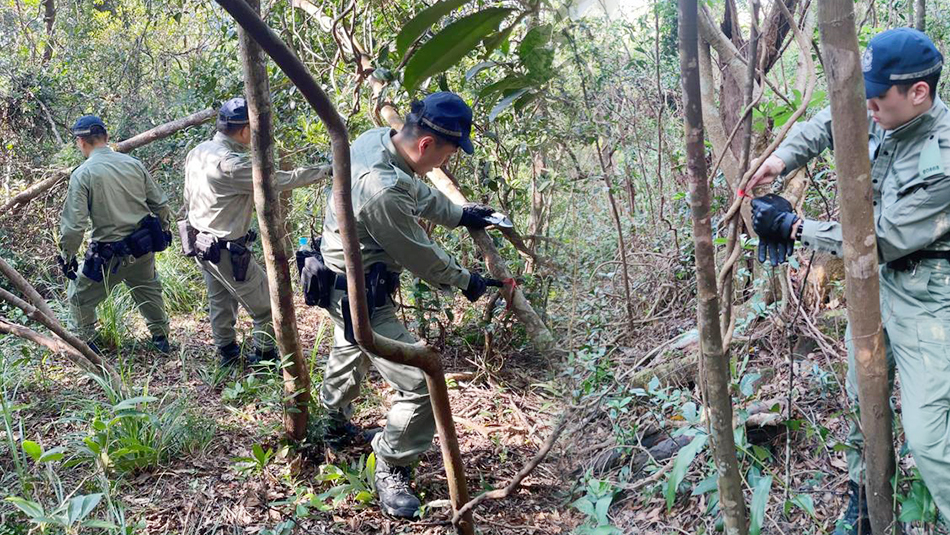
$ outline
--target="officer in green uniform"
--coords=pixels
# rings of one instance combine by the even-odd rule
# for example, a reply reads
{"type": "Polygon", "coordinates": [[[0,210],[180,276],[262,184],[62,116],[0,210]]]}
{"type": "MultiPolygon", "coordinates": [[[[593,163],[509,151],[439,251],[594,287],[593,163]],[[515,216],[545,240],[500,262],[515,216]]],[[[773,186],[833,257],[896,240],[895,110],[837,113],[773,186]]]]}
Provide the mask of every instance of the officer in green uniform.
{"type": "MultiPolygon", "coordinates": [[[[460,147],[468,154],[475,152],[470,138],[472,111],[459,96],[441,91],[414,103],[404,128],[398,133],[386,127],[366,131],[351,146],[352,199],[364,269],[385,268],[385,279],[398,281],[398,273],[404,269],[446,292],[458,287],[471,302],[483,295],[489,280],[464,268],[431,241],[419,222],[420,218],[451,228],[461,225],[483,229],[490,223],[484,218],[494,211],[482,205],[459,206],[417,178],[446,162],[460,147]]],[[[336,328],[321,390],[321,401],[330,413],[329,441],[340,441],[357,434],[357,428],[348,422],[363,379],[371,363],[396,391],[384,430],[373,437],[372,445],[377,460],[375,480],[382,510],[390,515],[410,518],[416,515],[421,503],[411,490],[411,463],[430,447],[435,427],[424,374],[417,368],[396,364],[365,352],[348,336],[342,303],[346,289],[344,255],[337,216],[331,199],[327,204],[321,248],[324,263],[338,276],[330,297],[329,313],[336,328]]],[[[391,295],[374,308],[371,318],[372,329],[381,335],[407,343],[417,342],[397,318],[391,295]]],[[[392,293],[397,283],[393,283],[385,291],[392,293]]]]}
{"type": "MultiPolygon", "coordinates": [[[[902,379],[901,402],[904,433],[924,480],[943,516],[950,515],[950,315],[950,112],[936,94],[943,57],[924,33],[910,28],[898,28],[878,34],[869,43],[862,60],[867,100],[874,213],[880,266],[880,298],[888,364],[892,375],[895,362],[902,379]]],[[[795,239],[808,247],[840,256],[842,252],[841,224],[800,219],[785,199],[771,195],[753,200],[753,223],[762,243],[760,261],[771,255],[773,264],[783,262],[795,239]]],[[[809,121],[798,126],[753,177],[752,183],[767,183],[786,170],[799,168],[832,144],[831,113],[827,108],[809,121]]],[[[848,454],[851,497],[849,505],[834,534],[839,535],[871,531],[861,482],[863,478],[862,435],[853,423],[848,454]]],[[[857,405],[857,388],[853,350],[848,333],[848,395],[857,405]]]]}
{"type": "Polygon", "coordinates": [[[147,216],[157,216],[163,228],[169,229],[170,215],[166,196],[140,161],[130,156],[113,151],[107,144],[108,136],[104,123],[97,116],[87,115],[78,119],[72,129],[77,147],[87,160],[71,173],[67,194],[60,221],[60,264],[70,281],[67,290],[70,314],[69,327],[89,342],[91,347],[98,352],[95,342],[96,306],[103,301],[114,286],[124,282],[147,323],[155,348],[164,354],[170,351],[168,339],[169,323],[163,301],[161,284],[155,269],[154,253],[150,252],[136,258],[119,247],[140,225],[147,216]],[[91,221],[91,241],[81,268],[75,258],[91,221]],[[104,258],[106,249],[111,258],[104,258]]]}
{"type": "MultiPolygon", "coordinates": [[[[250,229],[254,201],[253,196],[252,164],[249,153],[251,134],[245,98],[236,97],[221,105],[216,125],[217,132],[211,140],[203,142],[189,152],[186,158],[184,199],[188,210],[188,222],[197,234],[198,261],[209,293],[209,313],[214,341],[220,353],[222,365],[230,365],[239,360],[242,351],[237,343],[235,326],[239,304],[247,310],[254,323],[255,352],[250,362],[276,359],[268,284],[265,272],[252,256],[249,249],[256,235],[250,229]]],[[[274,184],[280,191],[310,185],[330,176],[330,166],[301,167],[292,171],[274,171],[274,184]]]]}

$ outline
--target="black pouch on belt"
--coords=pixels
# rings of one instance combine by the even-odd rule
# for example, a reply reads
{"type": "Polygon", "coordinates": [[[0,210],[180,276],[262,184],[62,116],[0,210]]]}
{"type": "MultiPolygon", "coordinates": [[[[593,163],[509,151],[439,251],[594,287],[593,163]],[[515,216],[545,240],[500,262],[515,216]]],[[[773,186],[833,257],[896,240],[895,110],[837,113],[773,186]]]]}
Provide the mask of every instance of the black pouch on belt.
{"type": "Polygon", "coordinates": [[[98,282],[103,282],[104,269],[113,257],[113,252],[110,246],[94,242],[90,244],[85,253],[82,268],[82,274],[91,280],[98,282]]]}
{"type": "Polygon", "coordinates": [[[344,326],[344,337],[346,341],[352,344],[357,344],[355,337],[350,309],[348,296],[344,295],[341,301],[341,310],[344,326]]]}
{"type": "Polygon", "coordinates": [[[144,230],[148,230],[151,236],[152,244],[152,252],[160,252],[165,250],[172,241],[172,236],[170,231],[166,231],[162,228],[162,224],[158,217],[150,214],[144,218],[140,223],[140,227],[144,230]]]}
{"type": "Polygon", "coordinates": [[[151,231],[147,228],[139,228],[124,240],[132,256],[138,258],[154,251],[154,243],[151,231]]]}
{"type": "Polygon", "coordinates": [[[314,240],[314,245],[312,249],[300,249],[296,251],[296,262],[302,290],[305,298],[305,303],[309,306],[318,306],[327,310],[330,305],[330,294],[334,286],[336,274],[325,265],[320,249],[320,239],[314,240]]]}
{"type": "Polygon", "coordinates": [[[187,257],[193,257],[197,255],[196,245],[195,243],[198,233],[196,229],[190,225],[188,219],[178,220],[177,224],[183,255],[187,257]]]}
{"type": "Polygon", "coordinates": [[[251,257],[249,249],[236,242],[232,241],[227,243],[226,247],[230,253],[230,258],[232,266],[232,274],[236,282],[245,282],[251,257]]]}
{"type": "Polygon", "coordinates": [[[211,234],[202,232],[197,235],[195,242],[196,255],[199,260],[206,261],[216,265],[220,260],[220,245],[217,238],[211,234]]]}

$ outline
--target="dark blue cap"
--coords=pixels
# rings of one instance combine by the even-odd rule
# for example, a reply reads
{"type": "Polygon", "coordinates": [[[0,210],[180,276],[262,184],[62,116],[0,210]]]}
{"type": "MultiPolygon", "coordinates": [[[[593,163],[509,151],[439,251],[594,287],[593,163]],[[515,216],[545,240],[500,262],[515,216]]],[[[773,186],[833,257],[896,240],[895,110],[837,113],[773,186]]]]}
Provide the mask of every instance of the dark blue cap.
{"type": "Polygon", "coordinates": [[[940,71],[944,58],[927,35],[913,28],[901,27],[885,31],[872,38],[867,47],[862,58],[862,67],[867,99],[878,97],[888,91],[891,86],[912,84],[940,71]]]}
{"type": "Polygon", "coordinates": [[[246,102],[243,97],[235,97],[225,102],[219,110],[218,117],[219,121],[234,125],[248,124],[249,120],[246,102]]]}
{"type": "Polygon", "coordinates": [[[444,91],[431,94],[426,97],[420,102],[413,103],[411,110],[421,126],[456,144],[467,154],[474,154],[474,147],[470,138],[473,114],[472,110],[461,97],[451,92],[444,91]]]}
{"type": "Polygon", "coordinates": [[[94,115],[86,115],[78,118],[71,130],[73,135],[78,136],[101,135],[106,134],[106,127],[100,118],[94,115]]]}

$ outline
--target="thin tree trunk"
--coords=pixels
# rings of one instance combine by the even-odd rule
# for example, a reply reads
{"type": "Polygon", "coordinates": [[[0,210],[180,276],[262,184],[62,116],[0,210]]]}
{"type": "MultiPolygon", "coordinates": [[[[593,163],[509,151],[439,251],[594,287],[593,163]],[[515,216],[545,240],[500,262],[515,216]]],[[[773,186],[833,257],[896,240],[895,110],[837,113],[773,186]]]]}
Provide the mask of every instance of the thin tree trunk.
{"type": "Polygon", "coordinates": [[[701,340],[701,354],[704,361],[704,383],[709,406],[711,434],[714,458],[719,472],[718,484],[727,535],[746,535],[748,529],[746,509],[736,455],[732,423],[733,413],[729,388],[730,378],[728,353],[723,348],[719,323],[719,307],[716,284],[715,258],[710,217],[710,192],[708,187],[699,76],[697,13],[697,0],[679,0],[679,41],[685,121],[685,132],[697,277],[697,309],[701,340]]]}
{"type": "MultiPolygon", "coordinates": [[[[243,0],[216,0],[268,54],[297,87],[327,127],[332,146],[333,162],[333,197],[343,245],[348,287],[347,294],[349,299],[355,338],[362,349],[391,361],[422,369],[425,373],[444,462],[451,503],[455,512],[469,500],[466,479],[448,396],[441,356],[437,351],[423,344],[409,344],[389,339],[372,331],[366,301],[365,275],[361,258],[352,203],[351,173],[348,135],[345,124],[325,93],[290,49],[243,0]]],[[[454,524],[461,535],[474,535],[475,527],[471,512],[467,512],[454,524]]]]}
{"type": "Polygon", "coordinates": [[[885,533],[891,526],[893,519],[891,479],[895,471],[889,391],[880,306],[877,248],[871,199],[870,164],[866,148],[868,143],[868,128],[861,63],[853,15],[854,3],[850,0],[820,0],[818,4],[818,19],[823,58],[836,68],[826,70],[833,119],[832,128],[839,197],[841,201],[841,220],[845,266],[847,309],[857,370],[861,423],[866,442],[864,452],[867,468],[866,485],[872,529],[876,533],[885,533]]]}
{"type": "MultiPolygon", "coordinates": [[[[310,379],[299,340],[292,291],[288,252],[282,241],[284,227],[280,207],[280,193],[274,186],[273,175],[275,170],[272,113],[265,59],[258,43],[242,28],[239,33],[251,132],[251,153],[253,165],[253,183],[255,204],[260,228],[268,282],[275,335],[282,359],[290,356],[290,365],[283,368],[285,399],[284,424],[287,435],[295,441],[303,440],[306,434],[310,399],[310,379]]],[[[259,12],[259,0],[245,0],[255,12],[259,12]]]]}
{"type": "Polygon", "coordinates": [[[915,8],[915,20],[914,24],[916,29],[922,32],[926,32],[926,0],[914,0],[915,8]]]}
{"type": "Polygon", "coordinates": [[[44,20],[46,28],[46,38],[43,59],[44,64],[48,62],[52,57],[53,49],[52,40],[56,13],[55,0],[44,0],[44,10],[45,8],[44,20]]]}

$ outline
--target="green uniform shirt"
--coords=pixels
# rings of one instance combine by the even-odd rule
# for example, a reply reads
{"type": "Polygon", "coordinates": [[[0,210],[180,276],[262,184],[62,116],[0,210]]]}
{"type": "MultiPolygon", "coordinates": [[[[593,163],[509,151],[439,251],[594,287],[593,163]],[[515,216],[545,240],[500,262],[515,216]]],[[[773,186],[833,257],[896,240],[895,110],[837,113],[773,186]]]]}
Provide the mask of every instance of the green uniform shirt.
{"type": "MultiPolygon", "coordinates": [[[[947,173],[950,168],[950,111],[938,97],[929,110],[899,128],[889,131],[882,130],[868,115],[873,201],[879,258],[882,263],[895,260],[919,250],[950,250],[950,180],[947,173]]],[[[826,108],[809,121],[796,125],[789,136],[774,153],[783,160],[788,171],[796,169],[832,145],[831,108],[826,108]]],[[[806,246],[841,256],[842,252],[842,237],[840,223],[803,220],[801,242],[806,246]]]]}
{"type": "Polygon", "coordinates": [[[140,161],[128,155],[114,151],[108,147],[101,147],[93,150],[86,161],[72,172],[60,223],[61,242],[60,248],[64,258],[69,259],[76,255],[82,242],[87,226],[91,220],[91,240],[95,242],[114,242],[124,239],[136,229],[140,221],[150,214],[155,214],[167,229],[170,223],[170,211],[167,205],[167,197],[140,161]]]}
{"type": "MultiPolygon", "coordinates": [[[[448,227],[457,227],[461,219],[462,208],[452,202],[441,193],[419,180],[395,149],[391,137],[395,132],[388,127],[368,130],[354,142],[351,149],[352,201],[364,269],[378,262],[384,262],[390,271],[398,272],[407,269],[427,282],[448,291],[453,287],[466,289],[471,275],[431,240],[419,223],[420,218],[448,227]]],[[[331,196],[327,205],[321,250],[326,264],[333,270],[342,273],[346,271],[339,228],[331,196]]]]}
{"type": "MultiPolygon", "coordinates": [[[[238,142],[219,131],[211,140],[203,142],[189,152],[185,162],[185,182],[184,199],[188,209],[188,218],[191,225],[199,231],[209,233],[222,240],[234,240],[246,235],[250,227],[254,205],[253,192],[252,167],[248,146],[238,142]]],[[[281,191],[308,185],[330,176],[330,167],[325,165],[298,168],[292,171],[274,170],[274,185],[281,191]]]]}

